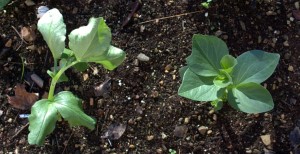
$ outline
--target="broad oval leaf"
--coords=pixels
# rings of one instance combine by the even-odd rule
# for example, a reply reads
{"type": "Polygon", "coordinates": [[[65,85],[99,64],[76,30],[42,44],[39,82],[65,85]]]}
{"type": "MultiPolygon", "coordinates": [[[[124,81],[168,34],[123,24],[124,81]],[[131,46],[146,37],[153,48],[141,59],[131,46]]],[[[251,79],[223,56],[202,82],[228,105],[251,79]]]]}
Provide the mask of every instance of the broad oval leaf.
{"type": "Polygon", "coordinates": [[[203,76],[217,76],[219,73],[219,69],[223,68],[220,66],[220,62],[223,56],[228,55],[228,48],[224,41],[215,36],[213,36],[199,35],[197,34],[193,36],[192,45],[192,54],[187,58],[187,62],[190,69],[197,74],[203,76]]]}
{"type": "Polygon", "coordinates": [[[220,88],[220,87],[214,85],[213,82],[213,78],[215,77],[206,77],[200,76],[196,74],[188,68],[185,72],[184,74],[182,83],[178,91],[178,94],[183,97],[188,98],[192,100],[199,101],[213,101],[221,97],[225,91],[225,90],[220,88]]]}
{"type": "Polygon", "coordinates": [[[80,99],[79,99],[70,92],[68,91],[63,91],[54,96],[54,102],[53,104],[58,111],[65,120],[67,120],[71,127],[72,126],[84,126],[90,129],[94,129],[95,127],[95,120],[89,116],[84,113],[82,109],[82,104],[80,99]]]}
{"type": "Polygon", "coordinates": [[[94,62],[99,61],[104,59],[103,55],[105,56],[107,51],[110,46],[111,38],[111,32],[109,28],[105,23],[105,22],[103,18],[91,18],[87,26],[83,26],[72,31],[69,35],[69,47],[74,53],[77,59],[78,60],[84,62],[94,62]]]}
{"type": "Polygon", "coordinates": [[[29,130],[30,132],[28,136],[28,140],[29,144],[32,144],[41,145],[44,143],[46,135],[52,133],[55,127],[56,122],[58,118],[57,114],[57,110],[52,103],[52,102],[46,99],[43,99],[36,102],[31,109],[31,113],[29,117],[29,121],[30,125],[29,126],[29,130]]]}
{"type": "Polygon", "coordinates": [[[279,61],[280,55],[278,54],[273,53],[269,53],[259,50],[251,50],[237,57],[237,64],[234,68],[232,73],[233,83],[236,85],[243,83],[250,83],[248,82],[260,83],[264,81],[271,76],[275,69],[279,61]]]}
{"type": "Polygon", "coordinates": [[[262,86],[260,84],[254,83],[247,83],[239,85],[238,86],[228,91],[228,101],[231,106],[235,109],[243,112],[250,113],[259,113],[268,111],[272,109],[273,109],[274,105],[272,97],[268,90],[267,90],[262,86]]]}
{"type": "Polygon", "coordinates": [[[63,52],[65,47],[66,31],[66,26],[63,21],[63,17],[61,13],[56,9],[54,8],[45,13],[39,20],[38,23],[38,29],[41,33],[43,37],[51,51],[54,58],[55,59],[59,59],[61,56],[62,52],[63,52]]]}

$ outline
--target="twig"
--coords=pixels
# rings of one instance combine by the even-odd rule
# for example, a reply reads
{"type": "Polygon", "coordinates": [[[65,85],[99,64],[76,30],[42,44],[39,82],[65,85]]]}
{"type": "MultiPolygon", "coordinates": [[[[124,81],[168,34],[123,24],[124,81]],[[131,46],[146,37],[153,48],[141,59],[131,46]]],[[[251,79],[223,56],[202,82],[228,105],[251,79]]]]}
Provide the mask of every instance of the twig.
{"type": "Polygon", "coordinates": [[[23,44],[25,41],[25,44],[28,44],[23,38],[21,35],[14,26],[10,26],[13,28],[20,38],[22,40],[20,46],[15,50],[18,51],[19,49],[23,44]]]}
{"type": "Polygon", "coordinates": [[[201,10],[197,11],[191,12],[179,14],[171,16],[164,17],[153,19],[146,21],[138,23],[138,24],[142,24],[156,21],[161,20],[172,18],[177,17],[184,16],[197,13],[201,13],[205,11],[204,10],[201,10]]]}
{"type": "Polygon", "coordinates": [[[69,141],[73,135],[74,134],[73,130],[69,138],[68,139],[64,149],[62,153],[63,154],[64,154],[65,151],[68,145],[69,141]]]}
{"type": "Polygon", "coordinates": [[[29,126],[29,122],[21,128],[14,136],[12,136],[10,140],[11,140],[18,136],[25,128],[29,126]]]}

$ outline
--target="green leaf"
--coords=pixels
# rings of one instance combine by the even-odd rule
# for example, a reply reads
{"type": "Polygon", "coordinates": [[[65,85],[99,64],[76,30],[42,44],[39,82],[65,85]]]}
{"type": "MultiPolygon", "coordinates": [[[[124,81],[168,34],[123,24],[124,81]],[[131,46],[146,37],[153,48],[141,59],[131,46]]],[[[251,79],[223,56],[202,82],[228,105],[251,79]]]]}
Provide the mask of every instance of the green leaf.
{"type": "Polygon", "coordinates": [[[271,76],[275,69],[279,61],[280,55],[278,54],[273,53],[269,53],[259,50],[254,50],[244,53],[238,57],[237,58],[237,64],[234,68],[232,73],[233,83],[236,85],[244,83],[254,82],[255,83],[260,83],[264,81],[271,76]]]}
{"type": "Polygon", "coordinates": [[[178,91],[178,93],[180,96],[188,98],[192,100],[199,101],[214,101],[224,95],[225,89],[221,89],[220,87],[214,85],[213,82],[214,77],[207,77],[199,76],[189,69],[187,69],[184,74],[182,83],[178,91]]]}
{"type": "Polygon", "coordinates": [[[192,54],[187,58],[187,62],[190,69],[197,74],[203,76],[217,76],[219,73],[219,69],[221,69],[222,68],[220,64],[221,59],[226,55],[228,55],[228,50],[227,46],[224,41],[214,36],[198,35],[197,34],[193,36],[192,47],[192,54]]]}
{"type": "Polygon", "coordinates": [[[29,130],[30,132],[28,136],[28,140],[29,144],[33,144],[42,145],[44,142],[46,135],[50,134],[54,130],[56,121],[57,121],[57,110],[51,102],[50,103],[47,99],[43,99],[38,101],[32,106],[31,113],[29,117],[29,124],[30,122],[29,130]]]}
{"type": "Polygon", "coordinates": [[[221,70],[219,75],[215,77],[213,81],[214,85],[219,87],[224,88],[231,84],[232,84],[232,80],[231,76],[226,72],[227,71],[221,70]]]}
{"type": "Polygon", "coordinates": [[[89,68],[89,67],[88,63],[84,62],[80,62],[76,64],[73,66],[73,67],[79,71],[81,72],[84,71],[89,68]]]}
{"type": "Polygon", "coordinates": [[[125,60],[125,56],[126,56],[124,51],[119,48],[112,46],[111,45],[109,49],[106,53],[106,55],[102,55],[106,57],[102,60],[96,62],[99,63],[103,65],[104,67],[105,68],[109,70],[113,70],[114,69],[118,66],[125,60]]]}
{"type": "Polygon", "coordinates": [[[58,59],[60,58],[63,51],[64,51],[65,45],[66,25],[64,24],[62,14],[55,8],[48,11],[39,19],[38,24],[38,29],[41,33],[43,37],[51,51],[54,58],[54,59],[58,59]]]}
{"type": "Polygon", "coordinates": [[[220,62],[221,65],[223,70],[224,70],[228,73],[231,73],[233,68],[237,65],[237,61],[233,56],[229,55],[224,55],[226,56],[223,56],[220,62]]]}
{"type": "Polygon", "coordinates": [[[73,57],[74,55],[73,51],[69,49],[66,48],[65,47],[61,57],[63,59],[67,59],[73,57]]]}
{"type": "Polygon", "coordinates": [[[9,0],[0,0],[0,9],[1,11],[4,7],[6,5],[11,1],[9,0]]]}
{"type": "Polygon", "coordinates": [[[110,46],[111,38],[111,33],[109,28],[105,23],[103,18],[91,18],[87,26],[83,26],[72,31],[69,36],[69,46],[72,51],[74,51],[75,57],[76,55],[77,60],[84,62],[95,62],[100,60],[104,60],[106,58],[102,56],[105,55],[107,51],[110,46]]]}
{"type": "Polygon", "coordinates": [[[221,99],[217,99],[217,100],[211,102],[211,104],[214,108],[215,111],[221,110],[223,106],[223,103],[221,99]]]}
{"type": "Polygon", "coordinates": [[[30,124],[29,128],[30,134],[29,132],[28,139],[30,144],[35,144],[39,145],[43,144],[45,139],[46,135],[50,134],[54,130],[56,122],[61,115],[63,118],[69,122],[70,126],[84,126],[90,129],[95,129],[95,120],[90,117],[83,112],[81,105],[81,100],[74,96],[71,92],[67,91],[63,91],[54,96],[54,100],[52,101],[45,99],[38,101],[33,105],[29,119],[30,124]]]}
{"type": "Polygon", "coordinates": [[[67,91],[64,91],[57,94],[54,99],[54,105],[59,112],[63,118],[69,122],[70,126],[84,126],[90,129],[94,129],[95,127],[95,120],[89,116],[84,113],[82,109],[82,105],[81,100],[74,96],[71,92],[67,91]]]}
{"type": "Polygon", "coordinates": [[[188,68],[188,66],[183,66],[185,67],[181,67],[179,70],[179,74],[182,81],[184,74],[188,68]]]}
{"type": "Polygon", "coordinates": [[[274,105],[272,97],[268,90],[267,90],[262,86],[256,83],[247,83],[239,85],[238,86],[228,91],[228,101],[231,106],[237,110],[248,113],[259,113],[268,111],[272,109],[273,109],[274,105]]]}

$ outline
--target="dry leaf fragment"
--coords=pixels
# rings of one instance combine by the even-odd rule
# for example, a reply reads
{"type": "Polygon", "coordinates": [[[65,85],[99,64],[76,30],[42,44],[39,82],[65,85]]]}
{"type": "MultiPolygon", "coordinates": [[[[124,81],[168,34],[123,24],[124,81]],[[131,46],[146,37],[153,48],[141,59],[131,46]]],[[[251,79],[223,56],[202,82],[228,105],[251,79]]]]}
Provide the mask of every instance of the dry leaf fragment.
{"type": "Polygon", "coordinates": [[[111,124],[108,128],[108,129],[101,138],[107,138],[111,140],[116,140],[120,138],[124,133],[126,129],[126,125],[122,124],[111,124]]]}
{"type": "Polygon", "coordinates": [[[8,102],[8,103],[12,105],[13,107],[24,110],[30,109],[33,104],[38,100],[38,93],[30,93],[26,91],[25,86],[26,85],[21,84],[17,84],[14,89],[15,92],[15,96],[8,96],[7,94],[8,102]]]}
{"type": "Polygon", "coordinates": [[[31,27],[22,27],[21,31],[21,35],[24,40],[29,42],[33,42],[36,38],[36,35],[34,31],[31,27]]]}
{"type": "Polygon", "coordinates": [[[95,96],[100,97],[98,96],[108,97],[109,95],[111,84],[111,79],[109,78],[107,79],[102,83],[98,86],[97,85],[94,89],[94,92],[95,96]]]}

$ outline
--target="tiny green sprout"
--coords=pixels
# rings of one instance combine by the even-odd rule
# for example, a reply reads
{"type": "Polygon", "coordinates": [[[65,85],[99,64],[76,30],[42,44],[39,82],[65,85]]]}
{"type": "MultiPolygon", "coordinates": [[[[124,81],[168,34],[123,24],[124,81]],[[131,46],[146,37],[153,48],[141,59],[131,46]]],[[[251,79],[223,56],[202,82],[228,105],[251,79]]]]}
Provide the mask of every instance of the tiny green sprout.
{"type": "Polygon", "coordinates": [[[201,4],[204,8],[208,9],[209,8],[212,1],[213,0],[207,0],[206,2],[202,2],[201,4]]]}
{"type": "Polygon", "coordinates": [[[176,150],[172,149],[169,149],[169,154],[176,154],[176,150]]]}
{"type": "Polygon", "coordinates": [[[54,93],[57,82],[67,81],[68,79],[64,72],[68,69],[72,67],[76,68],[82,71],[86,69],[87,63],[91,62],[101,64],[108,70],[113,70],[124,61],[125,57],[124,51],[110,44],[112,36],[109,28],[106,24],[103,18],[90,18],[89,23],[85,26],[83,26],[72,31],[68,36],[69,43],[68,46],[70,48],[65,48],[66,30],[66,25],[64,24],[62,14],[56,9],[51,9],[40,18],[38,22],[38,29],[41,33],[49,48],[54,59],[54,66],[52,70],[47,72],[52,78],[48,96],[48,98],[39,100],[32,106],[31,113],[29,117],[29,131],[28,140],[30,144],[42,145],[44,142],[47,135],[54,131],[56,122],[62,118],[68,122],[70,126],[84,126],[90,129],[94,129],[96,120],[84,113],[82,107],[82,101],[69,91],[63,91],[56,94],[54,93]]]}
{"type": "Polygon", "coordinates": [[[268,111],[273,109],[274,105],[272,97],[268,90],[267,90],[260,84],[271,76],[279,62],[280,54],[269,53],[259,50],[254,50],[248,51],[235,58],[229,54],[228,48],[224,41],[214,36],[200,35],[194,35],[192,41],[192,54],[186,58],[187,65],[179,70],[182,81],[178,93],[181,96],[196,101],[210,101],[215,110],[220,110],[222,107],[224,102],[228,102],[234,109],[247,113],[259,113],[268,111]]]}

